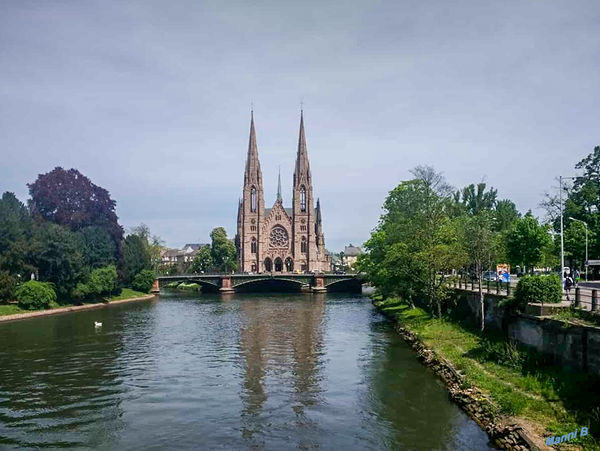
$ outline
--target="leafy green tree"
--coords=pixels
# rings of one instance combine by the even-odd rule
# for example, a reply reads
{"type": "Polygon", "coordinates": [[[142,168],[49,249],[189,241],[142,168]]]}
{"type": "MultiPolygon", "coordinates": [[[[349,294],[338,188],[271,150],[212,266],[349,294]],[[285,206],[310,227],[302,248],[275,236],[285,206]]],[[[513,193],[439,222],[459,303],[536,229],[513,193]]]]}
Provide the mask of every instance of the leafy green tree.
{"type": "Polygon", "coordinates": [[[87,264],[90,268],[99,268],[115,264],[116,247],[107,230],[98,226],[88,226],[79,231],[85,244],[85,253],[87,264]]]}
{"type": "Polygon", "coordinates": [[[87,297],[97,298],[111,294],[116,288],[117,273],[115,265],[111,265],[106,267],[96,269],[92,271],[86,283],[79,283],[74,291],[74,298],[83,299],[87,297]]]}
{"type": "Polygon", "coordinates": [[[553,244],[549,234],[549,227],[539,223],[538,219],[533,216],[530,211],[524,216],[516,221],[507,237],[507,248],[509,260],[513,266],[520,265],[531,272],[535,266],[542,262],[545,250],[553,244]]]}
{"type": "Polygon", "coordinates": [[[216,269],[220,271],[228,272],[237,268],[237,254],[234,242],[228,238],[225,229],[222,227],[218,227],[213,229],[210,235],[212,241],[211,248],[211,254],[216,269]]]}
{"type": "Polygon", "coordinates": [[[14,299],[18,281],[15,276],[6,271],[0,271],[0,302],[12,301],[14,299]]]}
{"type": "Polygon", "coordinates": [[[71,299],[73,289],[86,278],[88,271],[85,259],[85,244],[81,236],[61,226],[50,223],[41,223],[35,233],[35,251],[32,256],[32,260],[38,269],[38,274],[41,281],[52,282],[61,301],[71,299]]]}
{"type": "MultiPolygon", "coordinates": [[[[571,259],[575,265],[581,268],[585,266],[586,240],[586,232],[585,225],[578,221],[569,221],[564,230],[564,240],[565,256],[571,259]]],[[[595,234],[594,231],[588,231],[588,242],[594,242],[595,238],[595,234]]]]}
{"type": "Polygon", "coordinates": [[[501,232],[505,231],[510,230],[515,222],[520,216],[520,214],[517,209],[514,203],[508,199],[504,199],[497,202],[495,207],[494,216],[494,229],[501,232]]]}
{"type": "Polygon", "coordinates": [[[0,270],[5,270],[14,275],[19,275],[24,278],[36,270],[28,259],[31,252],[33,228],[32,220],[26,207],[17,199],[13,193],[5,192],[0,200],[0,270]]]}
{"type": "Polygon", "coordinates": [[[152,270],[144,269],[134,277],[132,287],[136,290],[144,293],[148,293],[152,287],[153,284],[156,278],[155,274],[152,270]]]}
{"type": "Polygon", "coordinates": [[[33,310],[42,309],[48,307],[51,303],[56,301],[57,296],[51,284],[32,280],[24,283],[17,288],[16,293],[19,307],[28,310],[33,310]]]}
{"type": "Polygon", "coordinates": [[[491,188],[486,192],[486,183],[481,182],[476,185],[472,184],[465,187],[455,195],[455,199],[463,206],[465,212],[470,215],[475,215],[484,210],[491,210],[495,208],[497,201],[497,189],[491,188]]]}
{"type": "Polygon", "coordinates": [[[133,234],[129,234],[123,242],[122,250],[118,268],[119,280],[123,286],[131,286],[135,276],[143,270],[152,268],[152,262],[145,243],[140,236],[133,234]]]}
{"type": "Polygon", "coordinates": [[[426,300],[433,312],[440,316],[442,303],[447,299],[448,290],[443,274],[464,264],[465,254],[460,242],[457,225],[450,217],[451,199],[452,190],[441,175],[430,167],[417,167],[413,172],[415,179],[403,182],[391,191],[384,203],[384,212],[377,228],[365,245],[366,254],[359,259],[359,269],[366,272],[368,278],[384,293],[399,293],[402,297],[410,299],[414,296],[426,300]]]}
{"type": "Polygon", "coordinates": [[[148,254],[150,259],[153,270],[157,270],[158,267],[161,261],[161,253],[164,248],[164,241],[157,235],[152,235],[148,226],[142,223],[131,230],[131,233],[140,237],[145,245],[148,254]]]}
{"type": "Polygon", "coordinates": [[[466,218],[463,223],[463,233],[462,240],[467,251],[470,263],[474,270],[478,281],[478,285],[480,308],[480,328],[482,332],[485,327],[485,308],[483,288],[483,271],[491,266],[494,256],[495,247],[493,225],[494,219],[491,211],[481,210],[479,212],[466,218]]]}
{"type": "Polygon", "coordinates": [[[210,271],[214,265],[214,264],[210,246],[202,246],[198,251],[192,263],[189,268],[189,273],[198,273],[210,271]]]}

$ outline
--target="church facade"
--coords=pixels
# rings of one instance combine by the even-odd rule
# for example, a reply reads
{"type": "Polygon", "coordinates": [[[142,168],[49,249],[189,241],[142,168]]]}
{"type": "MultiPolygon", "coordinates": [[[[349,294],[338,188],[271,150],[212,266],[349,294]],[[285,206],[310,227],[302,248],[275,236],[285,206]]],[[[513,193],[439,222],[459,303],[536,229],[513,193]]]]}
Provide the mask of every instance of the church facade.
{"type": "Polygon", "coordinates": [[[326,253],[319,200],[314,204],[312,181],[305,136],[303,116],[301,112],[298,146],[293,181],[292,207],[284,207],[281,191],[281,179],[279,175],[276,201],[271,208],[265,208],[262,174],[259,160],[253,113],[251,118],[249,144],[244,175],[243,195],[238,205],[236,244],[240,270],[244,272],[260,273],[267,272],[324,272],[330,269],[329,257],[326,253]]]}

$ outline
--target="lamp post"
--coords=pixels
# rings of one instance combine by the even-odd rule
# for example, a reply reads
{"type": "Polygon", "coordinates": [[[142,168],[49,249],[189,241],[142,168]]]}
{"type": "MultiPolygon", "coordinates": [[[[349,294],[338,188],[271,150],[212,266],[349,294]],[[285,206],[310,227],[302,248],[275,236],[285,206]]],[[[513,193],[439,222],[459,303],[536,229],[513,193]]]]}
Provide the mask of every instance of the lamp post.
{"type": "Polygon", "coordinates": [[[585,241],[586,239],[585,248],[585,277],[586,283],[588,280],[588,261],[589,263],[588,256],[588,224],[584,221],[571,217],[569,217],[569,219],[577,222],[581,222],[584,225],[585,229],[585,241]]]}

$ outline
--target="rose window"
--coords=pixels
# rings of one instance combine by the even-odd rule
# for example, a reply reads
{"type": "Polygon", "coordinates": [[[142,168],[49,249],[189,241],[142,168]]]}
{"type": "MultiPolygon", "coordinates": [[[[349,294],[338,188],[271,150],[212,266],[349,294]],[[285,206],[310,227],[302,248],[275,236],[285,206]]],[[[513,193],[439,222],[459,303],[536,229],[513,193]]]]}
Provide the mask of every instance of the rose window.
{"type": "Polygon", "coordinates": [[[283,227],[279,226],[275,226],[271,231],[269,239],[271,247],[287,247],[288,243],[288,233],[283,227]]]}

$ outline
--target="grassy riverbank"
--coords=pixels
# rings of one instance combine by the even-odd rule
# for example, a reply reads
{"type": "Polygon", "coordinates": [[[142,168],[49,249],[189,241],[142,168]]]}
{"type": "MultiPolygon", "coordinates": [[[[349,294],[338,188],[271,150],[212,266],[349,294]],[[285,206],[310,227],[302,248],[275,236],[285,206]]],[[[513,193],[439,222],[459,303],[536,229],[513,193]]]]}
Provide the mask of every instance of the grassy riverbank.
{"type": "MultiPolygon", "coordinates": [[[[148,294],[124,287],[119,295],[109,297],[104,301],[108,302],[124,300],[146,296],[148,294]]],[[[4,316],[34,312],[40,310],[28,310],[22,309],[16,304],[9,304],[7,305],[0,305],[0,316],[4,316]]],[[[64,307],[72,306],[74,304],[64,304],[52,303],[49,308],[43,310],[51,310],[64,307]]],[[[82,305],[97,304],[101,302],[84,302],[82,305]]]]}
{"type": "MultiPolygon", "coordinates": [[[[394,318],[417,335],[426,346],[448,361],[463,374],[467,383],[477,387],[488,396],[500,415],[513,417],[528,430],[540,437],[569,433],[582,426],[591,426],[590,430],[596,433],[600,422],[600,381],[596,377],[578,373],[570,373],[544,363],[540,355],[521,351],[507,343],[499,336],[482,336],[467,326],[450,320],[433,318],[423,309],[410,307],[399,299],[391,299],[384,301],[376,301],[375,305],[384,313],[394,318]]],[[[585,441],[573,440],[569,444],[578,443],[588,449],[600,449],[600,443],[589,436],[585,441]]]]}

